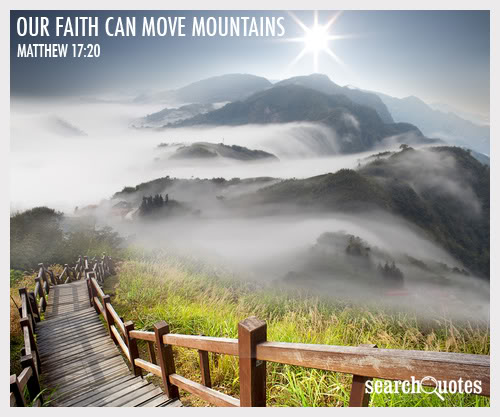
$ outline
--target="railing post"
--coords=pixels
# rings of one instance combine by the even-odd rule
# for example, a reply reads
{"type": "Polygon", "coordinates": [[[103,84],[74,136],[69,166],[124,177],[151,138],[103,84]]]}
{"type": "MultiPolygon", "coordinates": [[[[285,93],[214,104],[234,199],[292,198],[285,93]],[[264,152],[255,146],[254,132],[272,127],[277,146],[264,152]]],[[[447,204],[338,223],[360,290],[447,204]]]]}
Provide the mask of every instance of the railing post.
{"type": "Polygon", "coordinates": [[[162,378],[165,392],[170,399],[178,398],[179,394],[178,387],[172,384],[169,379],[169,375],[174,374],[175,372],[175,365],[172,347],[163,343],[163,336],[169,333],[169,325],[164,321],[154,324],[155,339],[158,351],[159,361],[162,373],[162,378]]]}
{"type": "Polygon", "coordinates": [[[14,395],[16,402],[16,406],[19,407],[26,407],[26,404],[23,393],[21,391],[18,380],[16,375],[11,375],[10,378],[10,390],[14,395]]]}
{"type": "MultiPolygon", "coordinates": [[[[367,381],[373,378],[357,375],[353,375],[352,383],[351,387],[349,403],[349,407],[368,407],[370,399],[370,394],[365,392],[365,385],[367,381]]],[[[374,348],[378,347],[374,344],[362,344],[358,347],[374,348]]]]}
{"type": "Polygon", "coordinates": [[[200,365],[202,384],[207,387],[210,388],[212,387],[209,363],[209,355],[207,351],[199,350],[199,355],[200,365]]]}
{"type": "Polygon", "coordinates": [[[43,301],[41,304],[42,304],[42,312],[45,312],[47,304],[47,301],[45,297],[45,293],[43,287],[43,283],[42,283],[40,278],[38,276],[36,279],[35,277],[35,282],[39,284],[39,294],[38,294],[43,301]]]}
{"type": "Polygon", "coordinates": [[[239,361],[240,397],[240,405],[243,407],[266,407],[266,363],[256,359],[256,346],[260,343],[267,341],[267,326],[265,322],[260,320],[255,317],[251,317],[244,320],[238,324],[238,339],[239,361]]]}
{"type": "Polygon", "coordinates": [[[90,277],[89,279],[87,276],[86,280],[87,286],[89,297],[90,306],[92,307],[93,305],[92,293],[90,277]]]}
{"type": "MultiPolygon", "coordinates": [[[[26,302],[26,313],[29,319],[31,327],[32,327],[34,331],[36,328],[36,323],[34,315],[32,309],[32,307],[27,290],[25,287],[19,289],[19,293],[21,300],[23,299],[23,295],[24,295],[26,302]]],[[[22,305],[20,308],[20,315],[23,319],[22,305]]]]}
{"type": "Polygon", "coordinates": [[[31,307],[31,311],[35,313],[37,315],[34,318],[36,322],[40,322],[41,319],[40,314],[37,303],[36,302],[36,297],[33,291],[32,291],[28,293],[28,303],[29,301],[31,307]]]}
{"type": "Polygon", "coordinates": [[[110,297],[109,295],[105,295],[103,298],[103,302],[104,314],[107,324],[109,334],[111,338],[116,345],[118,345],[118,341],[117,341],[115,336],[111,329],[111,325],[115,324],[114,323],[114,320],[108,308],[108,304],[112,303],[111,302],[110,297]]]}
{"type": "Polygon", "coordinates": [[[92,303],[96,312],[99,315],[101,313],[97,304],[94,300],[95,296],[97,299],[98,297],[97,289],[94,286],[92,279],[96,276],[91,273],[88,274],[90,280],[89,285],[90,283],[90,287],[91,293],[92,303]]]}
{"type": "Polygon", "coordinates": [[[43,263],[39,263],[38,265],[42,270],[42,276],[41,274],[42,282],[42,286],[48,295],[50,292],[50,284],[48,280],[44,265],[43,263]],[[45,285],[46,282],[46,287],[45,285]]]}
{"type": "Polygon", "coordinates": [[[149,354],[150,362],[156,365],[157,364],[155,348],[154,342],[148,341],[147,342],[148,350],[149,354]]]}
{"type": "MultiPolygon", "coordinates": [[[[31,377],[27,382],[27,386],[30,397],[32,400],[39,394],[41,390],[39,382],[39,373],[35,365],[32,354],[26,355],[21,357],[21,365],[23,369],[29,367],[31,367],[33,373],[31,377]]],[[[43,404],[43,399],[41,395],[39,396],[40,404],[43,404]]]]}
{"type": "Polygon", "coordinates": [[[130,336],[130,332],[134,329],[134,324],[131,320],[124,323],[125,331],[125,337],[127,342],[132,368],[135,376],[142,376],[142,371],[140,367],[136,366],[135,359],[139,358],[139,353],[136,339],[130,336]]]}
{"type": "Polygon", "coordinates": [[[28,317],[25,317],[20,319],[20,325],[24,333],[24,327],[28,328],[29,341],[31,349],[31,354],[35,353],[36,365],[35,369],[37,373],[41,372],[41,362],[33,332],[30,321],[28,317]]]}

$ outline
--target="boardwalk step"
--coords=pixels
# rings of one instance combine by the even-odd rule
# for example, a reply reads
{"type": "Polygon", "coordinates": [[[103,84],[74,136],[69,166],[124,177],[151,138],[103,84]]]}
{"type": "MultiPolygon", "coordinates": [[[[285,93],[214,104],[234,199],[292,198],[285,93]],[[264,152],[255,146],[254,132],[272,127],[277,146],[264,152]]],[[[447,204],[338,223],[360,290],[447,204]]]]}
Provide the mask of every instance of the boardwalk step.
{"type": "Polygon", "coordinates": [[[64,407],[85,407],[89,406],[110,407],[130,407],[145,406],[150,407],[181,406],[180,401],[168,399],[160,388],[142,378],[133,376],[121,352],[109,336],[108,331],[94,309],[89,305],[87,285],[83,280],[53,287],[48,296],[48,304],[44,320],[37,325],[37,343],[43,370],[42,377],[43,384],[54,391],[52,395],[53,405],[64,407]]]}

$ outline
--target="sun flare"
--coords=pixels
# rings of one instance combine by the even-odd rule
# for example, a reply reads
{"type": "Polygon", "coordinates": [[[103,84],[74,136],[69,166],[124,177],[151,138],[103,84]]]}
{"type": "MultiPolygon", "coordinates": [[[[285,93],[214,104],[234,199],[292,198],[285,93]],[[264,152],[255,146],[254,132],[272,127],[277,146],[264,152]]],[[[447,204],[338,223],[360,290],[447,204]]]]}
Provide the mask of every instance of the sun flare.
{"type": "Polygon", "coordinates": [[[304,32],[304,37],[287,39],[290,41],[303,43],[304,47],[301,51],[290,64],[290,68],[292,66],[300,60],[307,54],[312,54],[313,58],[314,71],[318,72],[318,58],[321,53],[325,53],[335,60],[339,64],[343,66],[344,64],[331,48],[331,41],[347,38],[351,36],[341,35],[333,35],[330,31],[331,28],[340,15],[340,12],[336,13],[325,25],[320,25],[318,22],[318,12],[316,11],[314,15],[314,23],[312,27],[308,27],[294,14],[290,12],[291,16],[304,32]]]}

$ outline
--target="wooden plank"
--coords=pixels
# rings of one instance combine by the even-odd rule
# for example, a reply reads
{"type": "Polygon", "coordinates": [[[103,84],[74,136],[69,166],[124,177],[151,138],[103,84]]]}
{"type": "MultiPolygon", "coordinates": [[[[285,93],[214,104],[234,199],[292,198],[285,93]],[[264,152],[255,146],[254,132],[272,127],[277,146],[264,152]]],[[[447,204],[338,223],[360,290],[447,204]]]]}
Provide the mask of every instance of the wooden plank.
{"type": "Polygon", "coordinates": [[[119,356],[115,356],[99,363],[90,364],[84,368],[80,368],[69,374],[55,375],[56,376],[48,375],[46,376],[46,380],[52,384],[56,385],[64,383],[77,381],[81,378],[87,378],[93,375],[105,375],[109,368],[123,364],[123,359],[119,356]]]}
{"type": "Polygon", "coordinates": [[[166,396],[162,395],[157,397],[156,397],[150,401],[147,402],[140,405],[142,407],[158,407],[164,404],[172,401],[173,400],[169,400],[166,396]]]}
{"type": "MultiPolygon", "coordinates": [[[[63,363],[56,367],[51,368],[44,372],[44,376],[49,378],[53,378],[69,374],[75,372],[75,370],[87,369],[88,371],[95,364],[88,361],[87,357],[82,357],[81,359],[75,360],[72,358],[70,362],[63,363]]],[[[92,361],[100,363],[113,358],[119,358],[120,356],[119,352],[115,349],[109,349],[98,355],[92,355],[92,361]]]]}
{"type": "Polygon", "coordinates": [[[131,385],[136,382],[135,376],[128,374],[101,385],[97,386],[92,389],[88,391],[77,394],[70,399],[59,404],[66,407],[73,406],[81,406],[77,403],[83,402],[92,398],[98,399],[99,396],[104,396],[109,395],[115,392],[128,385],[131,385]]]}
{"type": "Polygon", "coordinates": [[[127,358],[128,358],[129,362],[131,362],[130,355],[128,348],[123,340],[115,326],[114,325],[110,327],[117,340],[118,344],[127,358]]]}
{"type": "Polygon", "coordinates": [[[160,394],[163,398],[168,399],[163,395],[163,391],[159,388],[158,387],[152,389],[148,392],[129,401],[120,405],[122,407],[136,407],[147,401],[155,398],[159,396],[160,394]]]}
{"type": "Polygon", "coordinates": [[[74,404],[73,406],[79,407],[98,406],[102,406],[107,403],[111,402],[119,398],[129,392],[132,392],[141,388],[142,387],[149,385],[149,383],[139,378],[134,378],[134,379],[125,383],[119,384],[113,387],[98,394],[90,396],[87,398],[74,404]]]}
{"type": "MultiPolygon", "coordinates": [[[[116,401],[123,402],[125,397],[130,394],[134,395],[136,393],[140,390],[144,390],[144,388],[149,388],[152,384],[142,380],[140,380],[135,384],[127,387],[113,394],[96,401],[90,402],[87,406],[99,407],[103,407],[115,402],[116,401]]],[[[143,393],[143,391],[140,392],[143,393]]]]}
{"type": "MultiPolygon", "coordinates": [[[[123,361],[122,363],[114,365],[106,370],[106,373],[102,373],[101,375],[88,375],[87,377],[81,378],[70,383],[58,387],[56,393],[59,398],[64,396],[65,397],[70,394],[72,395],[76,392],[81,393],[88,389],[92,390],[98,386],[108,383],[120,377],[130,375],[130,371],[123,361]]],[[[52,388],[56,388],[53,385],[52,388]]]]}
{"type": "MultiPolygon", "coordinates": [[[[52,359],[51,357],[44,359],[42,358],[44,366],[48,367],[55,366],[62,362],[70,360],[79,360],[89,354],[89,347],[84,347],[80,349],[73,352],[69,352],[67,356],[62,355],[55,359],[52,359]]],[[[115,345],[107,338],[106,344],[103,343],[98,346],[92,347],[92,352],[101,353],[106,350],[112,350],[115,345]]]]}
{"type": "Polygon", "coordinates": [[[242,407],[266,407],[266,362],[261,360],[257,360],[256,350],[257,344],[267,341],[267,326],[265,322],[260,320],[255,317],[249,317],[238,324],[239,369],[240,389],[240,403],[242,407]]]}
{"type": "Polygon", "coordinates": [[[95,278],[91,278],[91,282],[93,283],[94,287],[97,292],[97,293],[101,299],[105,296],[105,294],[102,290],[97,281],[95,278]]]}
{"type": "Polygon", "coordinates": [[[110,302],[107,306],[109,312],[113,318],[114,322],[115,325],[118,326],[118,327],[123,335],[125,334],[125,329],[124,324],[117,312],[115,310],[113,306],[112,306],[110,302]]]}
{"type": "Polygon", "coordinates": [[[93,301],[100,312],[100,314],[104,315],[104,309],[101,303],[97,297],[94,297],[93,301]]]}
{"type": "Polygon", "coordinates": [[[88,387],[91,389],[95,388],[96,386],[114,379],[118,376],[128,375],[129,371],[125,365],[122,363],[120,364],[110,364],[106,372],[94,372],[93,374],[80,376],[73,381],[49,381],[47,382],[51,387],[56,389],[57,397],[61,399],[73,394],[75,392],[81,392],[82,389],[88,387]]]}
{"type": "Polygon", "coordinates": [[[239,407],[241,402],[237,399],[207,387],[176,374],[169,375],[170,383],[184,390],[197,396],[211,404],[222,407],[239,407]]]}
{"type": "Polygon", "coordinates": [[[60,333],[50,333],[42,334],[36,339],[41,343],[56,343],[68,341],[74,339],[82,341],[89,337],[97,333],[106,334],[100,322],[89,322],[87,326],[73,326],[67,329],[68,330],[60,333]]]}
{"type": "Polygon", "coordinates": [[[126,403],[131,401],[145,394],[149,394],[152,397],[158,394],[150,394],[156,390],[156,387],[152,384],[148,385],[143,387],[135,390],[128,394],[126,394],[115,400],[111,402],[106,403],[103,407],[123,407],[126,403]]]}
{"type": "Polygon", "coordinates": [[[196,336],[176,334],[168,334],[163,337],[163,342],[170,345],[200,350],[204,350],[210,352],[235,356],[238,356],[238,339],[221,338],[202,336],[196,336]]]}
{"type": "Polygon", "coordinates": [[[82,344],[70,347],[66,350],[61,351],[55,350],[56,353],[50,354],[45,353],[41,358],[45,363],[52,363],[61,361],[65,358],[69,358],[74,357],[81,353],[88,353],[90,349],[95,350],[106,347],[107,348],[112,348],[114,345],[107,335],[103,335],[103,336],[90,343],[82,343],[82,344]]]}
{"type": "Polygon", "coordinates": [[[19,386],[21,390],[22,391],[26,385],[29,379],[33,375],[33,371],[31,367],[29,368],[25,368],[17,378],[19,386]]]}
{"type": "Polygon", "coordinates": [[[490,357],[483,355],[407,350],[385,349],[375,349],[360,347],[321,345],[277,342],[265,342],[257,346],[257,359],[324,370],[392,380],[410,380],[412,376],[418,380],[430,375],[438,380],[445,381],[458,380],[462,378],[481,381],[482,391],[481,395],[490,396],[490,357]]]}
{"type": "Polygon", "coordinates": [[[85,319],[80,322],[69,323],[63,328],[53,329],[49,327],[43,329],[43,331],[37,331],[41,339],[50,339],[54,340],[61,337],[65,337],[69,334],[81,331],[94,330],[97,325],[100,325],[102,329],[102,324],[98,318],[95,315],[91,318],[85,319]]]}
{"type": "Polygon", "coordinates": [[[138,358],[134,361],[137,366],[161,378],[162,374],[161,367],[157,365],[151,363],[139,358],[138,358]]]}
{"type": "Polygon", "coordinates": [[[133,330],[130,334],[132,338],[133,337],[137,339],[153,342],[155,342],[155,334],[154,332],[135,330],[133,330]]]}

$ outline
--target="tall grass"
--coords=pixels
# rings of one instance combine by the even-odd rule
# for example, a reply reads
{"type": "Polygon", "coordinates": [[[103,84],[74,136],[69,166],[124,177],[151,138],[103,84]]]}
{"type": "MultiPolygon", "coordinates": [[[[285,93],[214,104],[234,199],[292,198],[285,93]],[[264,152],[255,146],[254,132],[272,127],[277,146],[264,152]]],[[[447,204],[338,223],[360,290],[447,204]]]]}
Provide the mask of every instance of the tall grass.
{"type": "MultiPolygon", "coordinates": [[[[177,257],[163,257],[159,259],[128,260],[120,265],[117,278],[109,282],[106,290],[113,294],[113,303],[122,316],[135,322],[136,328],[151,330],[157,321],[164,320],[169,324],[172,332],[221,337],[237,337],[237,323],[247,317],[254,315],[266,321],[268,328],[268,340],[291,342],[355,346],[364,343],[375,343],[381,348],[415,349],[420,350],[489,354],[489,328],[487,324],[455,323],[446,318],[423,319],[411,312],[396,312],[377,307],[363,308],[324,297],[239,281],[222,271],[206,267],[196,261],[177,257]]],[[[351,375],[342,374],[273,363],[268,363],[268,404],[272,406],[344,406],[348,404],[351,375]]],[[[489,399],[473,395],[447,395],[444,402],[434,395],[422,394],[395,395],[373,394],[371,400],[371,406],[489,406],[489,399]]],[[[211,374],[214,387],[230,395],[238,396],[239,388],[237,357],[211,354],[211,374]]],[[[201,381],[197,351],[175,348],[177,372],[194,380],[201,381]]],[[[204,405],[203,401],[184,393],[183,401],[193,405],[204,405]]]]}

